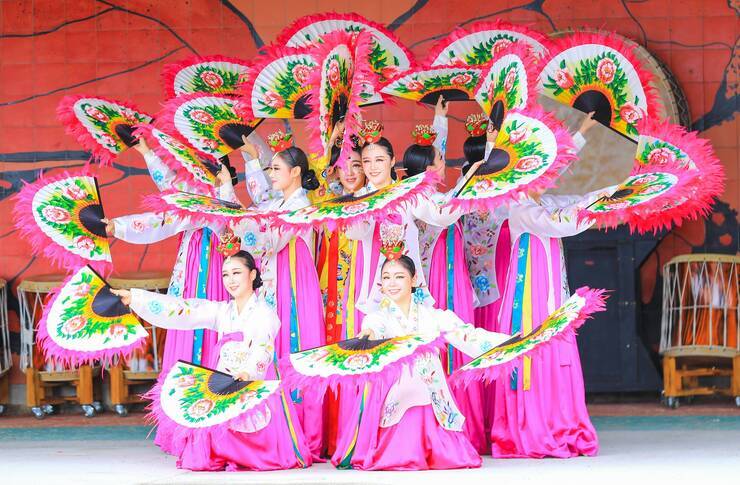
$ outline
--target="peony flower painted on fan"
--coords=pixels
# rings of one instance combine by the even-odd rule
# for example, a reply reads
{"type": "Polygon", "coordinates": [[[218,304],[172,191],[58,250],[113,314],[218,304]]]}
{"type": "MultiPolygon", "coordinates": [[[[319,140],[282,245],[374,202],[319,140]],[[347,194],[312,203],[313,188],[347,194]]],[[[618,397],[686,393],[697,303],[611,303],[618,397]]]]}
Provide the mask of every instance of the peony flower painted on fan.
{"type": "Polygon", "coordinates": [[[510,39],[502,38],[495,41],[492,46],[491,51],[494,57],[501,51],[511,46],[513,42],[510,39]]]}
{"type": "Polygon", "coordinates": [[[203,147],[208,149],[214,151],[218,150],[220,145],[218,141],[213,139],[202,138],[204,139],[199,140],[203,147]]]}
{"type": "Polygon", "coordinates": [[[101,122],[105,123],[109,121],[110,119],[108,116],[95,107],[90,105],[86,105],[84,109],[85,113],[89,116],[101,122]]]}
{"type": "Polygon", "coordinates": [[[337,60],[334,59],[330,61],[327,71],[329,83],[332,88],[336,87],[339,83],[341,79],[340,70],[339,64],[337,60]]]}
{"type": "Polygon", "coordinates": [[[473,187],[474,191],[478,193],[484,193],[494,188],[494,184],[492,180],[488,179],[484,179],[475,183],[473,187]]]}
{"type": "Polygon", "coordinates": [[[136,116],[131,110],[127,109],[123,109],[121,112],[122,117],[129,123],[134,124],[138,123],[139,121],[136,116]]]}
{"type": "Polygon", "coordinates": [[[365,353],[359,353],[351,355],[345,359],[344,364],[345,367],[350,370],[357,370],[365,368],[373,361],[370,355],[365,353]]]}
{"type": "Polygon", "coordinates": [[[369,208],[369,204],[366,202],[357,202],[357,203],[345,205],[342,211],[349,215],[353,215],[361,212],[369,208]]]}
{"type": "Polygon", "coordinates": [[[197,401],[190,406],[188,412],[192,417],[197,418],[205,417],[214,407],[214,403],[209,399],[202,398],[197,401]]]}
{"type": "Polygon", "coordinates": [[[190,112],[190,117],[195,121],[202,124],[210,124],[214,122],[214,117],[208,113],[204,110],[200,109],[195,109],[190,112]]]}
{"type": "Polygon", "coordinates": [[[264,103],[268,106],[274,109],[279,109],[285,106],[285,101],[282,96],[277,93],[273,91],[268,91],[264,93],[264,103]]]}
{"type": "Polygon", "coordinates": [[[91,287],[88,283],[83,283],[79,285],[78,284],[74,291],[74,295],[77,297],[83,297],[87,296],[90,292],[91,287]]]}
{"type": "Polygon", "coordinates": [[[598,79],[605,84],[610,84],[614,79],[616,72],[616,66],[613,60],[609,58],[603,58],[598,62],[596,70],[596,74],[598,79]]]}
{"type": "Polygon", "coordinates": [[[72,184],[65,187],[63,191],[64,195],[69,198],[73,200],[82,200],[87,197],[87,193],[82,189],[75,184],[72,184]]]}
{"type": "Polygon", "coordinates": [[[639,184],[649,184],[654,182],[658,180],[658,176],[654,174],[647,174],[637,179],[633,180],[632,185],[639,184]]]}
{"type": "Polygon", "coordinates": [[[181,151],[186,151],[188,147],[175,138],[168,135],[165,135],[166,138],[164,140],[166,143],[176,150],[181,151]]]}
{"type": "Polygon", "coordinates": [[[71,217],[68,211],[64,209],[58,207],[52,206],[47,206],[42,209],[42,214],[44,218],[51,222],[61,224],[65,224],[71,221],[71,217]]]}
{"type": "Polygon", "coordinates": [[[641,192],[644,195],[648,195],[656,193],[659,193],[667,189],[667,186],[663,184],[656,184],[654,185],[649,185],[643,188],[641,192]]]}
{"type": "Polygon", "coordinates": [[[397,75],[399,72],[399,68],[395,66],[386,66],[388,67],[383,67],[380,72],[382,77],[385,79],[390,79],[397,75]]]}
{"type": "Polygon", "coordinates": [[[619,114],[622,120],[629,124],[634,124],[643,117],[643,113],[641,108],[632,103],[628,102],[620,107],[619,114]]]}
{"type": "Polygon", "coordinates": [[[450,79],[451,84],[457,86],[465,86],[473,81],[473,76],[467,73],[459,73],[450,79]]]}
{"type": "Polygon", "coordinates": [[[528,172],[534,170],[542,165],[542,158],[538,155],[530,155],[520,158],[520,159],[514,169],[521,172],[528,172]]]}
{"type": "Polygon", "coordinates": [[[221,76],[217,73],[209,70],[204,70],[200,75],[201,80],[212,89],[217,89],[223,86],[224,82],[221,76]]]}
{"type": "Polygon", "coordinates": [[[185,375],[180,375],[177,381],[177,387],[182,388],[187,388],[192,387],[195,383],[195,378],[192,374],[189,374],[185,375]]]}
{"type": "Polygon", "coordinates": [[[673,164],[677,158],[674,152],[668,148],[664,147],[658,148],[652,150],[647,157],[650,164],[658,165],[673,164]]]}
{"type": "Polygon", "coordinates": [[[68,319],[63,325],[63,332],[69,335],[74,335],[83,329],[87,324],[88,320],[85,316],[81,315],[77,315],[68,319]]]}
{"type": "Polygon", "coordinates": [[[109,146],[110,147],[114,147],[117,145],[117,141],[110,135],[106,133],[103,133],[98,135],[98,139],[105,145],[109,146]]]}
{"type": "Polygon", "coordinates": [[[114,324],[109,328],[108,332],[110,336],[115,337],[119,337],[125,335],[127,332],[127,328],[125,325],[121,324],[114,324]]]}
{"type": "Polygon", "coordinates": [[[75,246],[78,250],[83,251],[91,252],[96,248],[94,241],[90,237],[86,236],[77,236],[74,241],[75,246]]]}
{"type": "Polygon", "coordinates": [[[574,79],[573,77],[567,68],[556,70],[554,74],[555,76],[554,80],[558,87],[564,90],[569,89],[574,86],[574,79]]]}
{"type": "Polygon", "coordinates": [[[412,79],[407,83],[406,87],[409,91],[414,92],[418,92],[423,90],[424,89],[424,85],[420,82],[418,80],[412,79]]]}
{"type": "Polygon", "coordinates": [[[311,68],[304,64],[296,64],[292,69],[292,74],[294,78],[299,84],[304,85],[308,82],[311,72],[311,68]]]}
{"type": "Polygon", "coordinates": [[[520,127],[513,129],[509,132],[509,140],[510,144],[515,145],[525,140],[530,137],[531,131],[527,125],[521,125],[520,127]]]}
{"type": "Polygon", "coordinates": [[[508,71],[505,77],[504,82],[504,91],[508,93],[512,90],[514,85],[517,78],[517,71],[515,67],[511,67],[508,71]]]}
{"type": "Polygon", "coordinates": [[[255,390],[251,389],[246,389],[239,397],[239,402],[242,404],[246,403],[250,401],[251,401],[257,397],[257,393],[255,390]]]}

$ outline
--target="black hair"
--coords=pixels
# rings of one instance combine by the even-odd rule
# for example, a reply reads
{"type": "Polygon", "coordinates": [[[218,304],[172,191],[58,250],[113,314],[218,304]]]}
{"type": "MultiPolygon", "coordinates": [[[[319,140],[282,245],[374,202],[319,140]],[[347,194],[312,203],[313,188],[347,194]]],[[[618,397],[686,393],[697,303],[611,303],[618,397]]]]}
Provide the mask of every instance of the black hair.
{"type": "Polygon", "coordinates": [[[431,145],[425,146],[414,144],[407,148],[404,154],[403,161],[403,166],[406,172],[406,176],[410,177],[424,172],[429,166],[433,165],[436,152],[435,147],[431,145]]]}
{"type": "Polygon", "coordinates": [[[277,153],[285,163],[292,168],[295,167],[300,167],[301,184],[303,188],[310,191],[317,189],[320,185],[315,173],[312,169],[309,169],[308,159],[305,153],[300,148],[293,146],[279,152],[277,153]]]}
{"type": "MultiPolygon", "coordinates": [[[[335,145],[331,147],[330,155],[330,159],[329,166],[334,166],[338,160],[341,152],[341,148],[335,145]]],[[[354,144],[353,143],[351,150],[356,153],[361,157],[362,153],[362,148],[354,144]]]]}
{"type": "Polygon", "coordinates": [[[245,265],[250,271],[254,270],[256,272],[256,276],[252,284],[252,288],[255,290],[261,287],[263,284],[260,271],[257,267],[254,257],[248,252],[244,250],[241,250],[236,253],[228,258],[226,259],[238,259],[242,260],[245,265]]]}
{"type": "Polygon", "coordinates": [[[465,165],[462,168],[463,175],[465,175],[473,163],[483,160],[485,156],[485,149],[487,141],[485,133],[484,135],[468,137],[465,141],[463,147],[464,154],[466,161],[465,165]]]}
{"type": "MultiPolygon", "coordinates": [[[[364,153],[364,150],[368,147],[374,145],[378,145],[384,149],[390,159],[394,159],[394,151],[392,145],[389,140],[384,137],[382,137],[376,141],[377,142],[365,144],[362,149],[364,153]]],[[[398,178],[394,167],[391,167],[391,177],[394,182],[398,178]]]]}
{"type": "Polygon", "coordinates": [[[219,162],[229,171],[231,178],[232,185],[236,187],[238,183],[238,175],[236,170],[231,164],[228,155],[226,155],[220,158],[219,157],[219,162]]]}
{"type": "Polygon", "coordinates": [[[395,259],[386,259],[381,267],[381,273],[386,265],[393,261],[397,262],[407,270],[412,278],[416,275],[416,267],[413,259],[407,255],[402,255],[395,259]]]}

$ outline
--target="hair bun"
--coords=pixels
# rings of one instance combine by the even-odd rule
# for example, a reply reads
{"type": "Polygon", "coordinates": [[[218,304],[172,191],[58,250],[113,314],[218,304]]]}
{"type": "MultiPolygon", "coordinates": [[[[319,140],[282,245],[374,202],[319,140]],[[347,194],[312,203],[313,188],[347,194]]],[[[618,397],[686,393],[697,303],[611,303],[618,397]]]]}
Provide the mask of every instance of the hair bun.
{"type": "Polygon", "coordinates": [[[311,191],[319,188],[320,184],[314,170],[310,169],[304,173],[302,177],[302,187],[307,190],[311,191]]]}

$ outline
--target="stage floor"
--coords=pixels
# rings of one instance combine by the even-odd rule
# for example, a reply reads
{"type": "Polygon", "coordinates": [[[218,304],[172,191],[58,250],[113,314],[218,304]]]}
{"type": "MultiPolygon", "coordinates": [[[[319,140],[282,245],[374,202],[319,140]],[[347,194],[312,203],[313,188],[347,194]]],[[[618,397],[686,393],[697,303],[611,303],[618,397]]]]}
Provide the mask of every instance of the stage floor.
{"type": "MultiPolygon", "coordinates": [[[[241,472],[199,473],[177,470],[174,457],[166,456],[146,436],[150,428],[140,425],[94,425],[99,418],[88,420],[86,426],[65,425],[57,427],[0,427],[0,482],[4,484],[179,484],[300,484],[419,484],[471,485],[481,483],[496,485],[531,483],[554,485],[619,483],[625,485],[662,482],[671,485],[686,483],[734,483],[740,474],[740,411],[729,415],[698,416],[684,415],[652,416],[597,416],[593,418],[601,439],[601,451],[598,457],[563,460],[505,460],[486,458],[481,469],[422,472],[364,472],[337,470],[326,464],[315,465],[309,469],[259,473],[241,472]]],[[[56,418],[52,417],[36,424],[52,426],[56,418]]]]}

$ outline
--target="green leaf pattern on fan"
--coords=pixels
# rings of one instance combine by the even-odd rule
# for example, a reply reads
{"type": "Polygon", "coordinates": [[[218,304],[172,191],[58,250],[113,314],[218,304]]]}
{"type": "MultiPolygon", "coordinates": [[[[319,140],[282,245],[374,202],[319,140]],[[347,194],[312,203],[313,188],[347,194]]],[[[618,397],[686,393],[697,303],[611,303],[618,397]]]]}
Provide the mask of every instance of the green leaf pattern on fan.
{"type": "Polygon", "coordinates": [[[132,314],[114,317],[106,317],[98,315],[92,310],[92,302],[95,296],[106,284],[93,272],[85,268],[71,279],[57,300],[61,306],[62,310],[54,320],[56,321],[54,339],[73,340],[89,340],[94,337],[100,344],[105,345],[115,342],[119,346],[131,343],[146,334],[136,317],[132,314]]]}
{"type": "Polygon", "coordinates": [[[526,72],[519,59],[507,63],[499,69],[497,66],[498,62],[491,67],[491,72],[488,76],[493,76],[488,88],[481,93],[481,99],[489,112],[492,108],[495,102],[500,99],[504,104],[506,110],[524,107],[526,103],[528,94],[526,91],[527,86],[526,80],[522,79],[522,73],[526,72]]]}
{"type": "Polygon", "coordinates": [[[239,84],[243,79],[245,69],[241,66],[229,63],[219,62],[218,67],[209,63],[202,63],[193,67],[193,72],[182,72],[177,75],[175,81],[175,89],[177,95],[190,93],[227,93],[236,91],[239,84]]]}
{"type": "Polygon", "coordinates": [[[643,135],[641,135],[638,140],[637,155],[636,160],[639,164],[644,166],[648,165],[655,168],[665,164],[676,165],[682,168],[696,169],[696,165],[686,153],[674,145],[657,138],[643,135]]]}
{"type": "Polygon", "coordinates": [[[387,365],[411,354],[419,347],[430,343],[436,339],[434,335],[413,334],[391,338],[371,349],[363,350],[346,350],[334,344],[291,354],[290,358],[293,366],[300,374],[312,376],[317,375],[323,376],[336,375],[355,375],[379,371],[387,365]]]}
{"type": "Polygon", "coordinates": [[[340,219],[354,217],[360,214],[383,208],[390,203],[410,192],[424,180],[426,174],[422,173],[394,183],[357,200],[348,202],[340,202],[326,201],[280,215],[279,217],[287,222],[298,223],[306,223],[327,218],[340,219]]]}
{"type": "Polygon", "coordinates": [[[195,427],[205,427],[221,423],[233,418],[245,411],[254,407],[276,391],[278,381],[254,381],[242,388],[230,394],[215,394],[208,389],[208,381],[213,372],[207,369],[181,362],[177,362],[169,372],[163,385],[161,399],[162,406],[168,416],[175,421],[186,426],[195,427]]]}
{"type": "Polygon", "coordinates": [[[628,177],[616,190],[630,189],[633,191],[626,196],[615,199],[606,198],[597,202],[587,210],[594,213],[600,213],[623,209],[641,204],[664,194],[678,183],[678,179],[674,174],[655,171],[635,175],[628,177]]]}
{"type": "Polygon", "coordinates": [[[508,362],[532,349],[537,345],[547,341],[567,328],[570,323],[576,319],[586,303],[586,299],[575,293],[559,308],[553,313],[535,330],[520,340],[511,344],[502,344],[474,359],[460,369],[461,371],[473,369],[490,367],[508,362]]]}
{"type": "Polygon", "coordinates": [[[261,115],[274,115],[280,111],[286,110],[292,114],[298,100],[310,90],[308,80],[311,70],[316,67],[311,56],[292,56],[286,63],[286,69],[274,77],[274,84],[270,86],[259,86],[261,96],[256,97],[257,108],[256,112],[261,115]]]}
{"type": "Polygon", "coordinates": [[[402,79],[391,84],[396,92],[400,94],[413,94],[420,99],[427,93],[452,87],[458,87],[468,92],[473,92],[480,79],[480,72],[475,70],[461,69],[456,69],[445,69],[437,75],[432,75],[421,80],[417,77],[413,76],[409,79],[402,79]]]}
{"type": "Polygon", "coordinates": [[[203,162],[197,155],[194,150],[173,137],[161,131],[155,129],[151,131],[157,139],[160,145],[178,159],[184,168],[198,181],[211,185],[215,185],[216,178],[205,166],[203,162]]]}
{"type": "Polygon", "coordinates": [[[107,239],[98,236],[86,230],[78,218],[81,210],[88,206],[100,203],[94,178],[81,176],[63,179],[47,186],[34,196],[32,207],[34,218],[48,236],[69,251],[90,260],[97,261],[110,261],[110,249],[107,239]]]}
{"type": "Polygon", "coordinates": [[[75,114],[88,131],[101,145],[114,154],[118,154],[129,148],[115,131],[115,126],[122,124],[133,126],[140,123],[150,123],[153,118],[128,108],[110,102],[92,98],[84,98],[77,101],[74,106],[75,114]]]}
{"type": "Polygon", "coordinates": [[[501,32],[484,41],[472,46],[472,50],[468,52],[455,53],[455,51],[449,51],[448,55],[452,63],[456,60],[462,58],[467,65],[480,65],[485,64],[492,60],[493,54],[519,40],[508,33],[501,32]]]}
{"type": "Polygon", "coordinates": [[[248,211],[240,207],[233,207],[223,204],[221,200],[202,195],[186,193],[174,193],[161,196],[164,201],[180,209],[195,213],[202,213],[237,218],[247,215],[248,211]]]}
{"type": "Polygon", "coordinates": [[[492,174],[475,176],[457,197],[461,199],[468,199],[480,197],[492,197],[502,195],[518,187],[531,182],[544,173],[555,162],[557,155],[557,145],[554,135],[550,129],[540,121],[517,113],[507,115],[495,143],[496,148],[509,152],[510,162],[506,168],[492,174]]]}

